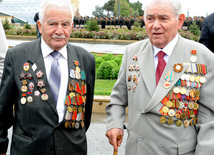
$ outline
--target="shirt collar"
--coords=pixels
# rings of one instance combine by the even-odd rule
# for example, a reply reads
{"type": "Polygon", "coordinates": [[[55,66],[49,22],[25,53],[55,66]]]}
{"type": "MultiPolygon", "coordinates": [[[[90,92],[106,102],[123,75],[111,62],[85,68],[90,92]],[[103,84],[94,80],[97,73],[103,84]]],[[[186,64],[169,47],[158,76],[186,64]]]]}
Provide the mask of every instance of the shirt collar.
{"type": "MultiPolygon", "coordinates": [[[[53,49],[50,48],[43,39],[42,37],[41,42],[41,48],[43,56],[43,58],[45,58],[50,55],[51,52],[53,52],[53,49]]],[[[66,44],[63,48],[58,51],[59,52],[60,52],[62,56],[66,59],[67,59],[67,47],[66,44]]]]}
{"type": "Polygon", "coordinates": [[[178,34],[177,34],[174,39],[170,42],[162,49],[158,48],[154,46],[153,45],[154,56],[158,55],[157,54],[160,50],[164,51],[164,54],[165,52],[167,56],[170,56],[178,40],[178,34]]]}

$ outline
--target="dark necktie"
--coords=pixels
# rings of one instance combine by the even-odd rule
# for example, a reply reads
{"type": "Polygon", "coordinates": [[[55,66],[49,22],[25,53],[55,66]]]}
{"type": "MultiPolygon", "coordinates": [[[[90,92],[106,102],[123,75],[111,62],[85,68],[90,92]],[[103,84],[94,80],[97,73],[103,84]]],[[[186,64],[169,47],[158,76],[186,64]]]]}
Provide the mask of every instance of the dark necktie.
{"type": "Polygon", "coordinates": [[[61,75],[60,68],[59,64],[58,59],[59,58],[61,54],[57,51],[53,51],[50,55],[54,58],[53,62],[52,62],[50,75],[49,80],[49,82],[53,96],[56,103],[57,103],[58,99],[59,91],[60,87],[61,75]]]}
{"type": "Polygon", "coordinates": [[[158,59],[158,64],[156,70],[156,85],[158,85],[158,83],[162,74],[164,69],[166,65],[166,63],[164,59],[162,58],[166,55],[163,51],[159,51],[157,55],[158,59]]]}

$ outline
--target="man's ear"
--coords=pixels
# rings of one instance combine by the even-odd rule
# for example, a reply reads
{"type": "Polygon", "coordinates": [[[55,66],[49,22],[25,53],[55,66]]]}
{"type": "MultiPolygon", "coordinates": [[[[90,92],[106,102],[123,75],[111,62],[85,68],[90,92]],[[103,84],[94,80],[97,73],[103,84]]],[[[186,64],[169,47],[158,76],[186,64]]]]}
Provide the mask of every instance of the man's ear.
{"type": "Polygon", "coordinates": [[[178,29],[179,31],[182,27],[185,19],[185,15],[184,14],[180,14],[178,20],[178,29]]]}

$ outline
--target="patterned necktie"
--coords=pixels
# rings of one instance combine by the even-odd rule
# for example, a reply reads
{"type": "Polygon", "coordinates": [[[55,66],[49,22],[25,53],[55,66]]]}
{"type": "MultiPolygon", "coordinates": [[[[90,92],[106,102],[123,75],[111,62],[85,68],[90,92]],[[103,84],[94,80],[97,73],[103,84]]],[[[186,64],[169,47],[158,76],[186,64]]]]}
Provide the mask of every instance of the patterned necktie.
{"type": "Polygon", "coordinates": [[[162,58],[166,55],[163,51],[159,51],[157,55],[158,59],[158,64],[156,70],[156,85],[158,85],[158,83],[162,74],[164,69],[166,65],[166,63],[164,59],[162,58]]]}
{"type": "Polygon", "coordinates": [[[60,87],[61,75],[60,68],[59,64],[58,59],[59,58],[61,54],[57,51],[53,51],[50,55],[54,58],[53,62],[52,62],[50,75],[49,80],[49,82],[53,96],[56,103],[57,103],[58,99],[59,91],[60,87]]]}

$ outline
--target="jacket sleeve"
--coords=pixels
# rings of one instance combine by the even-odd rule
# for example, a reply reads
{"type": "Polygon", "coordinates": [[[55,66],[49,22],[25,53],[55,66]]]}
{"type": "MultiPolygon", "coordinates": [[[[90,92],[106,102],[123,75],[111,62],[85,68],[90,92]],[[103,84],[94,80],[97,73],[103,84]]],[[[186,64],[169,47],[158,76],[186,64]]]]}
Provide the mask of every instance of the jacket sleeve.
{"type": "Polygon", "coordinates": [[[123,127],[126,117],[126,107],[128,106],[127,87],[126,80],[127,60],[127,56],[126,52],[125,52],[120,70],[119,72],[117,81],[114,86],[110,97],[110,103],[106,106],[106,110],[105,108],[108,117],[107,118],[107,130],[109,130],[113,128],[118,128],[123,129],[123,127]]]}
{"type": "Polygon", "coordinates": [[[214,63],[214,59],[212,55],[212,61],[208,64],[207,68],[207,72],[208,72],[205,77],[206,77],[207,81],[203,85],[201,89],[201,93],[199,102],[198,117],[198,122],[196,126],[198,130],[197,143],[195,155],[206,155],[213,154],[214,150],[214,125],[214,98],[213,100],[214,93],[213,89],[214,83],[214,67],[213,69],[214,63]]]}
{"type": "Polygon", "coordinates": [[[11,54],[8,49],[8,51],[5,59],[4,68],[1,85],[0,88],[0,153],[6,153],[8,145],[7,130],[12,126],[13,122],[13,106],[15,95],[16,97],[15,91],[13,86],[14,84],[13,69],[13,63],[12,59],[11,54]]]}

